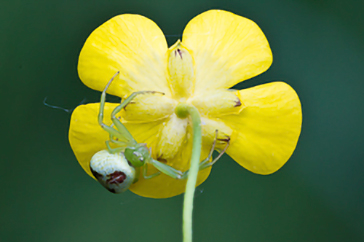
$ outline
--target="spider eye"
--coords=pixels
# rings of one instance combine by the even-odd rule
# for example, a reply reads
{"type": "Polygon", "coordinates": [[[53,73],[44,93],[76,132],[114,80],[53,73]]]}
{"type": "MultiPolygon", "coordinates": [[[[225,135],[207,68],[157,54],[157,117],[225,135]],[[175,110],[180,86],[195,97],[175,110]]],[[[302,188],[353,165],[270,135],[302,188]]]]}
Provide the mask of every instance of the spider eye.
{"type": "Polygon", "coordinates": [[[106,150],[103,150],[96,153],[92,158],[90,162],[90,168],[92,173],[99,182],[107,189],[111,192],[116,193],[120,193],[126,191],[130,186],[133,182],[135,178],[135,171],[134,167],[130,166],[125,158],[124,154],[122,152],[111,154],[106,150]]]}

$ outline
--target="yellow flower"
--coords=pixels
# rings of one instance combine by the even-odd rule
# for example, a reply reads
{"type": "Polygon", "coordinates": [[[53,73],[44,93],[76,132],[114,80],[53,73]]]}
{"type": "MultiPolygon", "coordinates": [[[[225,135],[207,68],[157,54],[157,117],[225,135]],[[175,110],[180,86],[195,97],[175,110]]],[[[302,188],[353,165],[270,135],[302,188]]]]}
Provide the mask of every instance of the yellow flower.
{"type": "MultiPolygon", "coordinates": [[[[152,150],[153,157],[168,164],[179,170],[184,171],[189,169],[192,143],[191,129],[189,118],[179,118],[175,113],[175,107],[181,103],[187,103],[195,106],[201,114],[203,139],[201,160],[207,157],[217,129],[219,140],[230,140],[230,145],[226,152],[240,165],[257,174],[270,174],[282,167],[294,151],[300,134],[302,117],[300,101],[294,90],[288,85],[282,82],[274,82],[243,90],[228,90],[235,84],[260,74],[269,68],[272,62],[272,55],[268,42],[259,27],[249,19],[221,10],[210,10],[195,17],[187,25],[183,33],[182,42],[178,42],[168,49],[164,35],[154,22],[140,15],[125,14],[114,17],[95,30],[88,38],[80,54],[78,68],[80,78],[86,85],[95,90],[102,91],[112,76],[119,70],[120,73],[108,89],[108,93],[124,98],[136,91],[157,91],[165,94],[145,94],[137,96],[120,114],[120,119],[139,143],[146,143],[152,150]]],[[[69,135],[70,144],[81,166],[92,177],[89,166],[91,157],[97,152],[106,148],[105,141],[109,139],[109,134],[100,127],[97,120],[99,103],[78,106],[72,114],[69,135]]],[[[163,174],[157,177],[146,180],[141,176],[138,182],[131,186],[131,191],[142,196],[157,198],[171,197],[183,193],[185,188],[185,180],[175,180],[163,174]]],[[[110,113],[118,104],[105,103],[105,124],[111,124],[110,113]]],[[[201,184],[209,175],[211,167],[199,172],[197,184],[201,184]]],[[[221,141],[217,143],[220,150],[226,144],[221,141]]],[[[148,167],[151,174],[153,167],[148,167]]]]}

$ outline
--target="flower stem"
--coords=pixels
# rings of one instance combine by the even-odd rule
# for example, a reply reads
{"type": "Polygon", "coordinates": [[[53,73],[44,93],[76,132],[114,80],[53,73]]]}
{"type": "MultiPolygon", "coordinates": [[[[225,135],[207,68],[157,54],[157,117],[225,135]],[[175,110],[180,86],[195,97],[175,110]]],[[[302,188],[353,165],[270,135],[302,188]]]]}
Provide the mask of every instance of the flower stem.
{"type": "Polygon", "coordinates": [[[183,215],[183,242],[192,242],[192,222],[193,202],[199,166],[201,151],[201,145],[202,141],[201,132],[201,122],[199,113],[197,109],[193,106],[188,105],[187,108],[188,112],[191,116],[193,128],[193,144],[192,151],[190,168],[188,176],[184,198],[183,215]]]}

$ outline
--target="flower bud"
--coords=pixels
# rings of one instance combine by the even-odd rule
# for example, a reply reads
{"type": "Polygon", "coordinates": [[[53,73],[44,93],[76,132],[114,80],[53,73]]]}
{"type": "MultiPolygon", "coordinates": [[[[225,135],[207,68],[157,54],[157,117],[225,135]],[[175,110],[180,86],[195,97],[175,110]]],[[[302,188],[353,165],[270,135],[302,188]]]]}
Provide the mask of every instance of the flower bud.
{"type": "Polygon", "coordinates": [[[194,61],[190,50],[183,46],[183,44],[178,40],[168,51],[168,67],[169,81],[172,86],[172,90],[174,90],[176,97],[182,99],[189,97],[193,92],[195,75],[194,66],[194,61]]]}

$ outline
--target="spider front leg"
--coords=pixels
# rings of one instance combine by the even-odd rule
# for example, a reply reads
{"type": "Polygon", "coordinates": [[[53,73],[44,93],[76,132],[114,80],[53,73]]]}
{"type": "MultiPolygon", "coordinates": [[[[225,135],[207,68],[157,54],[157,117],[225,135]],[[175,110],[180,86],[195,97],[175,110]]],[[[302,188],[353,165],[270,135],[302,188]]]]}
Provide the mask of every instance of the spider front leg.
{"type": "MultiPolygon", "coordinates": [[[[138,94],[149,93],[157,93],[159,92],[151,91],[144,91],[134,92],[112,111],[111,119],[116,128],[116,129],[103,123],[103,119],[104,109],[106,97],[106,92],[110,85],[114,79],[119,73],[119,70],[110,80],[103,91],[101,96],[100,103],[100,108],[99,112],[98,121],[101,127],[108,132],[111,136],[116,138],[121,141],[127,143],[134,145],[137,144],[137,143],[132,136],[125,126],[122,124],[116,116],[119,112],[135,98],[138,94]]],[[[111,139],[111,142],[113,142],[113,139],[111,139]]]]}
{"type": "Polygon", "coordinates": [[[134,140],[128,130],[124,127],[124,129],[120,129],[115,125],[118,128],[116,129],[111,126],[106,125],[103,121],[104,111],[106,96],[106,92],[111,83],[114,79],[119,73],[119,70],[110,80],[107,84],[105,88],[102,93],[100,101],[100,106],[98,118],[99,125],[112,136],[117,138],[117,139],[127,143],[134,140]]]}
{"type": "MultiPolygon", "coordinates": [[[[133,144],[136,145],[137,143],[130,133],[127,129],[116,116],[119,112],[133,100],[136,96],[140,94],[151,93],[160,93],[164,95],[164,93],[153,91],[140,91],[138,92],[134,92],[112,111],[111,118],[112,121],[115,126],[122,135],[129,141],[133,144]]],[[[118,138],[116,135],[114,136],[118,138]]],[[[112,81],[111,79],[110,83],[112,81]]],[[[106,90],[107,89],[103,90],[106,91],[106,90]]]]}
{"type": "Polygon", "coordinates": [[[118,145],[121,147],[113,148],[111,147],[110,144],[111,141],[109,140],[105,142],[106,144],[106,146],[110,154],[118,153],[119,152],[124,152],[127,146],[128,145],[123,142],[120,143],[123,143],[118,145]]]}

